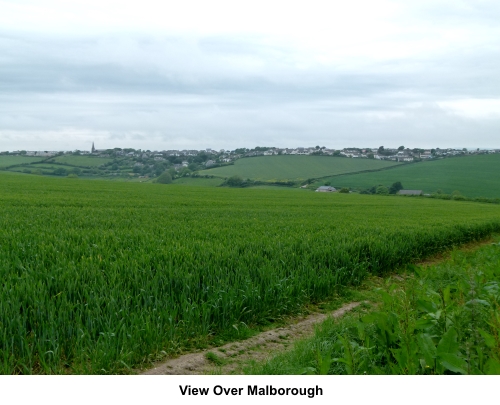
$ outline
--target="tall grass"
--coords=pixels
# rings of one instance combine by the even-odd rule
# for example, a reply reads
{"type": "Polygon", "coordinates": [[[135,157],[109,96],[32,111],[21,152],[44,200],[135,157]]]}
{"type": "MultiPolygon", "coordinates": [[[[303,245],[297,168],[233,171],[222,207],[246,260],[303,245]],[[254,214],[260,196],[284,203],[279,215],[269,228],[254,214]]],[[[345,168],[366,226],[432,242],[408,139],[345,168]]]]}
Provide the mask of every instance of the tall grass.
{"type": "Polygon", "coordinates": [[[413,199],[393,199],[347,195],[322,195],[284,191],[208,189],[157,185],[77,181],[1,175],[0,207],[0,372],[4,374],[21,373],[119,373],[146,364],[202,336],[213,335],[233,329],[233,325],[264,323],[297,311],[305,304],[321,300],[333,294],[339,285],[359,284],[368,273],[380,274],[399,265],[464,242],[479,239],[500,228],[500,210],[497,206],[413,199]]]}
{"type": "Polygon", "coordinates": [[[371,300],[377,302],[377,306],[367,313],[347,316],[337,321],[329,320],[318,329],[314,337],[297,343],[291,352],[281,354],[264,363],[255,365],[246,371],[252,374],[473,374],[500,374],[500,243],[486,245],[473,252],[454,251],[449,260],[430,267],[411,266],[404,280],[387,279],[372,295],[371,300]]]}

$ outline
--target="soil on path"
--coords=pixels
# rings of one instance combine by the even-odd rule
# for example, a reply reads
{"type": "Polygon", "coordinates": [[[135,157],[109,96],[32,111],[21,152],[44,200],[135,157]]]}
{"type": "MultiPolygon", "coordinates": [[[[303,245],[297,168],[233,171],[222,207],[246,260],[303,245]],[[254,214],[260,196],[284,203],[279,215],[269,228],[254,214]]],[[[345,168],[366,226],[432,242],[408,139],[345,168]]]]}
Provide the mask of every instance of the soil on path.
{"type": "Polygon", "coordinates": [[[343,306],[339,309],[327,314],[315,313],[301,319],[290,325],[263,332],[246,340],[227,344],[223,346],[181,356],[177,358],[171,359],[159,364],[155,367],[142,373],[146,375],[183,375],[220,374],[242,374],[242,365],[252,361],[261,361],[280,351],[285,350],[293,341],[313,334],[315,325],[323,321],[328,317],[338,318],[361,304],[357,302],[353,302],[343,306]],[[206,358],[209,351],[217,357],[211,361],[206,358]],[[213,360],[220,363],[216,365],[213,360]]]}

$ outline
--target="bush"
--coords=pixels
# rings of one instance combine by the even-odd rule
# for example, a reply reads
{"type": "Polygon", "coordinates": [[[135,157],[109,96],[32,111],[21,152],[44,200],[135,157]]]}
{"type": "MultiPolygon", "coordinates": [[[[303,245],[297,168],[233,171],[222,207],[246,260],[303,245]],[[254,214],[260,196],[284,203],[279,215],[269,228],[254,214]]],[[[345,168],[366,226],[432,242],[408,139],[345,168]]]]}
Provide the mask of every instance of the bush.
{"type": "Polygon", "coordinates": [[[67,171],[66,169],[61,167],[62,168],[58,168],[53,171],[53,173],[54,175],[65,176],[67,175],[67,171]]]}
{"type": "Polygon", "coordinates": [[[402,182],[396,182],[392,184],[389,190],[389,193],[392,194],[396,194],[405,187],[400,183],[402,182]]]}
{"type": "Polygon", "coordinates": [[[345,187],[344,187],[340,189],[339,192],[340,193],[349,193],[349,188],[345,187]]]}
{"type": "Polygon", "coordinates": [[[376,189],[376,194],[383,195],[388,195],[389,193],[389,189],[387,187],[383,186],[378,186],[376,189]]]}
{"type": "Polygon", "coordinates": [[[226,184],[231,187],[240,187],[243,185],[243,181],[244,182],[242,177],[238,175],[234,175],[227,179],[226,184]]]}
{"type": "Polygon", "coordinates": [[[156,180],[157,183],[165,184],[169,184],[172,183],[172,177],[169,172],[166,171],[162,173],[156,180]]]}

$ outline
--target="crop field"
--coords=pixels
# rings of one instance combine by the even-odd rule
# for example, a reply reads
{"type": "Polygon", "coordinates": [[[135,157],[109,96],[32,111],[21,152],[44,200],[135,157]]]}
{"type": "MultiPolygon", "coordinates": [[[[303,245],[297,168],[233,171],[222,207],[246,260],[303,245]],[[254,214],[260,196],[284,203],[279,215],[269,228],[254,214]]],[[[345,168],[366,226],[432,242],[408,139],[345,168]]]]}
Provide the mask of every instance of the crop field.
{"type": "Polygon", "coordinates": [[[223,181],[219,178],[208,178],[186,177],[182,177],[175,180],[173,184],[182,185],[194,186],[211,187],[215,187],[221,185],[223,181]]]}
{"type": "Polygon", "coordinates": [[[500,197],[500,154],[491,154],[450,158],[401,166],[378,172],[364,173],[333,177],[329,179],[325,179],[317,184],[322,183],[329,180],[335,187],[348,187],[362,189],[366,189],[376,185],[384,185],[389,186],[395,182],[400,181],[406,189],[420,189],[427,193],[432,193],[439,189],[448,194],[456,190],[469,197],[488,197],[493,198],[500,197]]]}
{"type": "Polygon", "coordinates": [[[331,175],[335,175],[366,170],[379,169],[396,165],[399,163],[369,159],[358,159],[340,158],[328,156],[260,156],[236,160],[235,164],[218,168],[205,170],[201,173],[222,177],[229,177],[233,175],[238,175],[246,179],[270,181],[268,180],[303,180],[331,175]]]}
{"type": "Polygon", "coordinates": [[[131,373],[134,368],[145,367],[168,353],[175,353],[198,339],[216,337],[229,331],[234,333],[248,325],[263,324],[297,312],[306,304],[327,299],[343,285],[360,283],[368,273],[380,274],[454,245],[481,238],[500,229],[500,207],[491,204],[425,199],[392,198],[351,194],[325,194],[278,190],[212,188],[162,184],[91,181],[0,173],[0,374],[131,373]]]}
{"type": "Polygon", "coordinates": [[[42,157],[33,157],[19,156],[15,156],[1,155],[0,158],[0,167],[6,167],[14,165],[23,164],[27,164],[39,161],[46,159],[42,157]]]}

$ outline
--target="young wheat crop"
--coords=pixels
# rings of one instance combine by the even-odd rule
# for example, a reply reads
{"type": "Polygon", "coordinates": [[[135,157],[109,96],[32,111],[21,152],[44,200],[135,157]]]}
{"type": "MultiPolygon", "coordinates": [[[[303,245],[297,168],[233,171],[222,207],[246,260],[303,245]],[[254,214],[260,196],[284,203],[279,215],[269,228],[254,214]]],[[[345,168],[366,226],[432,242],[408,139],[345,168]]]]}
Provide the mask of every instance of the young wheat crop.
{"type": "Polygon", "coordinates": [[[368,273],[380,273],[457,244],[478,239],[500,229],[500,207],[474,203],[345,195],[321,195],[288,191],[212,189],[157,185],[81,181],[1,174],[0,223],[0,372],[4,374],[23,373],[119,373],[146,364],[194,339],[233,329],[233,325],[262,323],[299,310],[304,304],[326,299],[341,285],[360,283],[368,273]]]}

